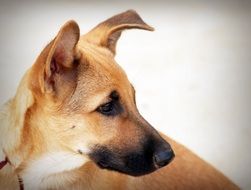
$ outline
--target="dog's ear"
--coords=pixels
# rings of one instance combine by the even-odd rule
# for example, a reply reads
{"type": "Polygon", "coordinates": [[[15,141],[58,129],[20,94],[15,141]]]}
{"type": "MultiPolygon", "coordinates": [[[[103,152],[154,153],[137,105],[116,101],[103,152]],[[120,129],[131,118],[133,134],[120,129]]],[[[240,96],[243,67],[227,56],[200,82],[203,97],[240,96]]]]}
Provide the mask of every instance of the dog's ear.
{"type": "Polygon", "coordinates": [[[122,31],[126,29],[132,29],[134,28],[147,30],[152,31],[154,30],[151,26],[147,25],[137,13],[137,12],[133,10],[129,10],[127,11],[122,13],[114,16],[108,19],[101,23],[88,33],[80,38],[82,39],[80,40],[87,40],[90,42],[95,43],[104,47],[106,47],[112,51],[115,56],[116,50],[116,43],[120,36],[122,31]]]}
{"type": "Polygon", "coordinates": [[[76,22],[74,21],[68,21],[67,23],[63,25],[56,37],[49,45],[49,49],[45,62],[44,72],[43,76],[44,80],[44,91],[47,92],[53,92],[57,90],[57,87],[61,86],[67,79],[68,78],[75,63],[74,60],[77,54],[76,49],[76,45],[79,39],[79,28],[76,22]]]}

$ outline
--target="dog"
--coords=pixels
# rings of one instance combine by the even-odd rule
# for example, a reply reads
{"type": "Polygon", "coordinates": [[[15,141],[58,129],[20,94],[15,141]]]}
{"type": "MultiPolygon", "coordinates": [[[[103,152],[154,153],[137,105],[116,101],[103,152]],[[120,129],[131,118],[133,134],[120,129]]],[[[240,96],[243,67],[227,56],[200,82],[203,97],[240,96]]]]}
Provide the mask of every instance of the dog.
{"type": "Polygon", "coordinates": [[[124,30],[133,28],[153,31],[152,27],[146,24],[134,10],[129,10],[120,14],[116,15],[101,23],[85,35],[80,36],[79,28],[76,22],[71,20],[64,24],[56,36],[43,50],[33,65],[26,73],[22,79],[16,93],[15,97],[10,100],[2,107],[0,118],[1,123],[0,130],[0,189],[7,190],[53,190],[130,190],[207,189],[213,190],[222,189],[233,190],[239,188],[221,173],[183,146],[163,134],[156,131],[138,112],[135,99],[135,90],[122,69],[114,60],[117,41],[124,30]]]}

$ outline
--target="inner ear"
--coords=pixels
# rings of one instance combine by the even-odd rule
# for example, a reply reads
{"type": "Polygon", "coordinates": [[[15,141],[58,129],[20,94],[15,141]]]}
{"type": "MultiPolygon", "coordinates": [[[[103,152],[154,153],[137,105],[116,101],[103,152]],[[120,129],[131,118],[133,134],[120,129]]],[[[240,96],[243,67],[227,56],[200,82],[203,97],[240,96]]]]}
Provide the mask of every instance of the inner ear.
{"type": "Polygon", "coordinates": [[[66,77],[67,73],[66,71],[67,71],[71,70],[74,66],[75,61],[73,60],[76,58],[77,54],[76,45],[79,39],[79,28],[76,22],[74,21],[68,21],[60,30],[58,34],[54,40],[53,41],[46,60],[45,65],[44,75],[45,85],[45,91],[50,92],[52,92],[56,90],[57,83],[61,83],[62,82],[58,80],[62,80],[66,77]],[[60,73],[60,77],[59,79],[59,75],[60,73]]]}
{"type": "Polygon", "coordinates": [[[52,59],[50,65],[50,72],[53,73],[59,73],[59,63],[58,65],[56,59],[52,59]]]}

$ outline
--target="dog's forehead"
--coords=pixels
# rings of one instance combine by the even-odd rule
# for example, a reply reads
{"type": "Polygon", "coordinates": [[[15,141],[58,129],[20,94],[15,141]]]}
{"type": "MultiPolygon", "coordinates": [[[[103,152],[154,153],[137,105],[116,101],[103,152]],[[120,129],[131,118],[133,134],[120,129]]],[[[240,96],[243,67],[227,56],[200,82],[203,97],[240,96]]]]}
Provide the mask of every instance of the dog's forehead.
{"type": "MultiPolygon", "coordinates": [[[[81,55],[79,71],[79,82],[82,82],[87,83],[92,80],[94,80],[93,82],[97,84],[99,89],[101,88],[100,84],[106,84],[105,86],[111,85],[114,84],[129,83],[127,76],[122,68],[118,65],[114,59],[114,55],[106,48],[94,44],[88,43],[80,43],[82,44],[78,46],[78,49],[81,55]]],[[[96,86],[93,83],[92,86],[96,86]]]]}
{"type": "Polygon", "coordinates": [[[78,50],[81,55],[79,62],[77,86],[71,100],[70,104],[75,106],[75,108],[84,106],[87,107],[92,107],[91,103],[93,106],[99,102],[107,96],[113,91],[117,91],[121,94],[130,93],[131,95],[131,85],[124,71],[116,62],[113,55],[110,51],[105,48],[91,44],[87,43],[81,43],[81,45],[78,45],[78,50]]]}

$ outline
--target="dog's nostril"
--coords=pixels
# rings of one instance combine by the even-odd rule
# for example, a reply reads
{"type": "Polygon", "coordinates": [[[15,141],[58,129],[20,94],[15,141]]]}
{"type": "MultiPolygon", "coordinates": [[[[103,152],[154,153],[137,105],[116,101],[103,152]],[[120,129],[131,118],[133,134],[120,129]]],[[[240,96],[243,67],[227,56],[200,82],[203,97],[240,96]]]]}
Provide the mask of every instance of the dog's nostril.
{"type": "Polygon", "coordinates": [[[154,162],[158,167],[162,167],[167,165],[167,164],[171,162],[174,157],[175,156],[173,151],[171,149],[169,150],[163,151],[155,153],[154,156],[154,162]]]}

